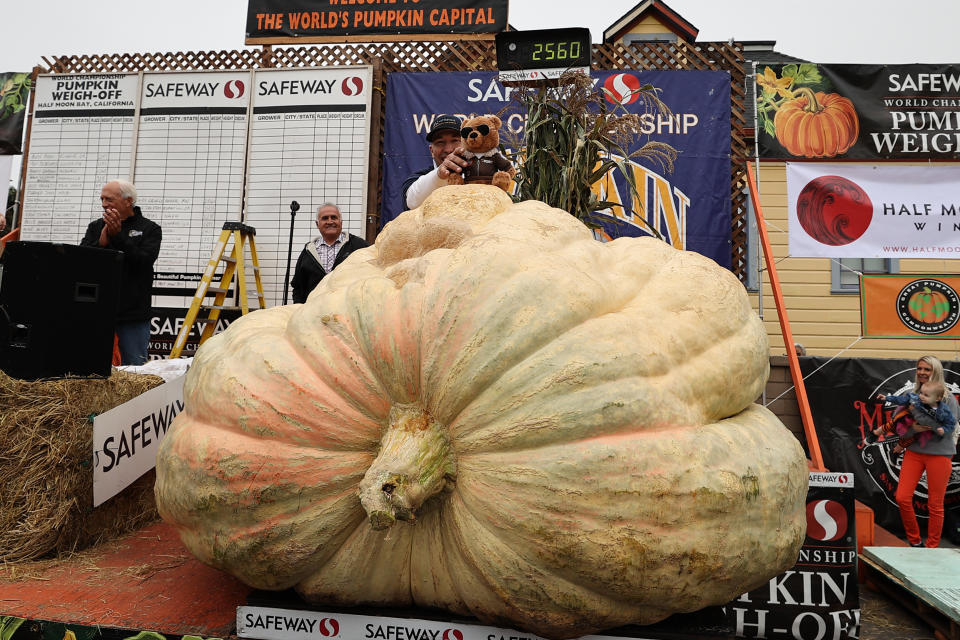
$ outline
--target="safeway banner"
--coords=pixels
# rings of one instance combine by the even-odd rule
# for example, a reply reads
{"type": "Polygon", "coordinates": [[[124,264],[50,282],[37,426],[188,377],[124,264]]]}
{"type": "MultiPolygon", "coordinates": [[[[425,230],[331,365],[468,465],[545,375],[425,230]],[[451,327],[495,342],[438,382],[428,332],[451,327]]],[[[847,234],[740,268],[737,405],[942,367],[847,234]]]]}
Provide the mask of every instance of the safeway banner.
{"type": "Polygon", "coordinates": [[[960,159],[960,65],[842,65],[788,64],[757,67],[757,143],[760,157],[768,159],[937,159],[960,159]]]}
{"type": "MultiPolygon", "coordinates": [[[[388,617],[379,615],[363,615],[332,612],[281,609],[255,606],[238,606],[237,611],[237,637],[261,640],[317,640],[321,638],[387,640],[546,640],[535,634],[479,624],[471,619],[465,619],[445,614],[442,619],[388,617]]],[[[614,630],[619,631],[628,630],[634,632],[629,635],[583,635],[580,640],[650,640],[645,634],[635,635],[636,626],[614,630]]]]}
{"type": "MultiPolygon", "coordinates": [[[[916,361],[901,359],[836,358],[802,357],[800,361],[812,413],[825,466],[834,472],[851,473],[855,476],[856,498],[874,510],[876,524],[893,531],[903,531],[895,496],[903,456],[892,453],[897,438],[878,440],[871,435],[872,430],[889,420],[894,408],[877,400],[877,394],[901,394],[912,391],[916,361]]],[[[955,457],[950,481],[946,490],[945,505],[948,519],[960,517],[960,461],[955,457]]],[[[956,396],[960,393],[960,362],[943,361],[947,389],[956,396]]],[[[914,496],[914,506],[918,517],[925,521],[928,517],[926,477],[920,481],[914,496]]]]}
{"type": "Polygon", "coordinates": [[[358,35],[438,34],[495,34],[507,28],[507,0],[301,0],[248,0],[248,9],[245,44],[254,44],[266,41],[295,43],[310,42],[322,42],[325,38],[358,35]]]}
{"type": "Polygon", "coordinates": [[[960,294],[960,276],[943,275],[864,274],[860,281],[862,335],[866,337],[953,338],[960,337],[960,294]]]}
{"type": "Polygon", "coordinates": [[[960,168],[947,166],[871,166],[843,163],[786,163],[788,202],[790,255],[796,257],[867,258],[960,258],[960,197],[960,168]]]}
{"type": "Polygon", "coordinates": [[[98,506],[124,489],[145,473],[155,467],[157,451],[175,416],[183,410],[183,386],[186,375],[181,375],[130,400],[94,418],[93,437],[94,452],[93,489],[94,507],[98,506]]]}
{"type": "MultiPolygon", "coordinates": [[[[698,252],[729,268],[731,259],[730,208],[730,75],[720,71],[592,71],[596,86],[622,102],[630,112],[641,115],[641,129],[629,151],[633,152],[649,140],[668,143],[680,152],[672,173],[641,159],[629,163],[640,192],[639,203],[632,200],[623,175],[616,174],[612,183],[603,183],[602,199],[625,204],[610,211],[603,232],[607,237],[646,235],[646,223],[657,229],[672,246],[698,252]],[[670,108],[673,115],[647,114],[636,90],[648,83],[661,90],[659,96],[670,108]]],[[[454,72],[446,73],[391,73],[388,79],[385,122],[382,223],[387,223],[405,210],[401,192],[402,182],[414,172],[433,166],[425,136],[434,117],[440,113],[457,114],[461,119],[487,113],[497,114],[503,121],[501,141],[505,143],[523,135],[524,117],[512,95],[512,89],[499,83],[496,72],[454,72]]]]}
{"type": "Polygon", "coordinates": [[[807,522],[806,538],[793,567],[727,605],[727,610],[738,638],[764,638],[770,640],[819,640],[826,638],[849,640],[859,638],[860,624],[859,594],[857,576],[857,541],[853,474],[810,472],[806,506],[807,522]]]}

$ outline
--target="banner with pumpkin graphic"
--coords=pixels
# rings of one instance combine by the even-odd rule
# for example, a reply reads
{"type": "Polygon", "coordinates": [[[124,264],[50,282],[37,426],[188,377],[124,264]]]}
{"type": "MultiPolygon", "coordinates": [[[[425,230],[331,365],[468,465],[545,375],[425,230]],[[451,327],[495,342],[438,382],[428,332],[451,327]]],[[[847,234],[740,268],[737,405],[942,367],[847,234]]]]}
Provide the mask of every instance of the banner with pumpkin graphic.
{"type": "Polygon", "coordinates": [[[960,336],[960,275],[928,275],[864,274],[860,281],[862,336],[868,337],[955,338],[960,336]]]}
{"type": "Polygon", "coordinates": [[[758,66],[756,70],[757,146],[760,159],[809,159],[906,160],[927,159],[960,160],[960,65],[822,65],[805,63],[758,66]]]}

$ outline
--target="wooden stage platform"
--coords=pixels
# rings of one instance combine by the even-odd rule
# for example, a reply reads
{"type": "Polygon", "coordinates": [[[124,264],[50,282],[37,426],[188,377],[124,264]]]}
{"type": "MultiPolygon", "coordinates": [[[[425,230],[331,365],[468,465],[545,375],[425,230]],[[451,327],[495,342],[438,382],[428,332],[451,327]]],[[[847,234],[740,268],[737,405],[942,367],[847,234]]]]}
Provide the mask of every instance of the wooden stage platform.
{"type": "MultiPolygon", "coordinates": [[[[181,544],[174,528],[164,523],[157,522],[117,540],[59,560],[0,565],[0,635],[6,640],[62,640],[70,637],[63,632],[67,623],[77,640],[117,640],[137,636],[142,630],[161,634],[168,640],[185,635],[213,638],[236,637],[237,609],[242,606],[267,607],[277,610],[317,611],[291,591],[277,592],[254,591],[231,576],[200,563],[181,544]],[[3,624],[6,615],[27,620],[14,635],[4,635],[3,624]]],[[[733,629],[719,607],[710,607],[699,612],[674,616],[656,625],[615,629],[603,635],[650,640],[703,640],[734,639],[733,629]]],[[[431,613],[422,609],[352,608],[348,609],[323,607],[324,611],[369,617],[370,622],[383,617],[420,618],[460,622],[467,628],[481,623],[439,611],[431,613]]],[[[342,640],[360,640],[361,636],[337,635],[342,640]]],[[[143,635],[140,640],[162,640],[153,635],[143,635]]],[[[244,637],[270,637],[248,634],[244,637]]]]}
{"type": "Polygon", "coordinates": [[[941,548],[933,549],[893,546],[887,547],[865,547],[859,559],[865,581],[870,588],[883,593],[917,615],[933,627],[943,637],[952,640],[960,640],[960,548],[941,548]]]}
{"type": "Polygon", "coordinates": [[[251,589],[233,577],[202,564],[185,549],[171,526],[157,522],[112,542],[100,545],[62,560],[0,565],[0,615],[17,617],[32,621],[49,621],[130,631],[135,635],[143,629],[167,635],[196,635],[206,638],[226,638],[234,633],[237,606],[244,604],[251,589]]]}
{"type": "MultiPolygon", "coordinates": [[[[147,630],[162,634],[168,639],[185,635],[213,638],[235,637],[237,608],[250,605],[305,610],[310,608],[292,594],[255,592],[231,576],[201,564],[185,550],[172,527],[159,521],[120,539],[60,560],[0,565],[0,615],[29,620],[9,640],[59,640],[65,637],[63,624],[97,630],[95,635],[74,634],[78,640],[120,640],[147,630]]],[[[914,549],[888,533],[889,541],[882,534],[875,536],[875,545],[863,548],[860,558],[861,576],[872,590],[896,601],[938,630],[941,638],[960,640],[960,548],[914,549]]],[[[651,627],[623,629],[612,635],[651,638],[732,638],[731,629],[715,617],[704,619],[691,614],[689,620],[675,619],[651,627]]],[[[402,611],[351,611],[358,614],[403,616],[402,611]]]]}

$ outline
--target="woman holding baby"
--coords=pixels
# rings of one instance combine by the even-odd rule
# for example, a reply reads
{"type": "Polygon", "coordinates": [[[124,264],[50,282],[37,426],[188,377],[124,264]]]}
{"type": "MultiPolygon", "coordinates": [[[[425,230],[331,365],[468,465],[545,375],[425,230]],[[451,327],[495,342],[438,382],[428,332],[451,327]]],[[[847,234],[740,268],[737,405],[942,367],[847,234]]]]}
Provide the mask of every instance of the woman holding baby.
{"type": "MultiPolygon", "coordinates": [[[[912,428],[922,435],[907,446],[902,460],[896,498],[908,542],[914,547],[936,548],[939,544],[944,521],[944,500],[952,469],[952,460],[956,452],[958,404],[953,394],[946,390],[942,363],[935,357],[927,355],[920,358],[917,362],[913,392],[927,403],[931,401],[943,403],[954,423],[947,430],[937,429],[937,423],[918,420],[912,428]],[[913,505],[913,495],[924,470],[927,475],[929,520],[926,544],[922,541],[913,505]]],[[[886,400],[887,396],[880,394],[878,399],[886,400]]]]}

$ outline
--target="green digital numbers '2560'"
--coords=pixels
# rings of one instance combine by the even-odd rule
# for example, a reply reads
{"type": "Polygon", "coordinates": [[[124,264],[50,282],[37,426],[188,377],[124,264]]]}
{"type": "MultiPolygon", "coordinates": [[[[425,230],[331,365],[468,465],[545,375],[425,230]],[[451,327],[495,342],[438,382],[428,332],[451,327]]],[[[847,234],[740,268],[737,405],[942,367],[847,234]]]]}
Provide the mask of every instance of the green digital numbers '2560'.
{"type": "Polygon", "coordinates": [[[549,61],[572,60],[579,58],[581,53],[581,43],[578,41],[571,41],[567,42],[557,42],[535,43],[534,46],[531,60],[548,62],[549,61]]]}

